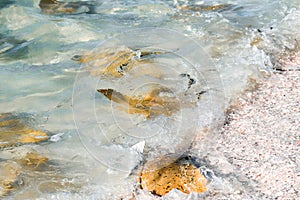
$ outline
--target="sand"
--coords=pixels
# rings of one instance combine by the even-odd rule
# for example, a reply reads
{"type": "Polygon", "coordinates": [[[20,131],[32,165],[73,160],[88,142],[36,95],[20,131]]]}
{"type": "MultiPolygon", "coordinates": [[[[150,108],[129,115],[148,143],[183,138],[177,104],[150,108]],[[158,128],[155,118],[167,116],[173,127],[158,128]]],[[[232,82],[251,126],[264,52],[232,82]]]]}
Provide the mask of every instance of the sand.
{"type": "MultiPolygon", "coordinates": [[[[224,162],[215,161],[214,165],[223,166],[228,169],[230,174],[237,174],[238,183],[242,183],[244,178],[244,186],[240,187],[234,188],[235,183],[232,178],[224,179],[229,185],[232,184],[233,190],[227,194],[210,194],[205,199],[300,199],[300,74],[299,67],[290,65],[285,68],[286,71],[276,72],[267,79],[261,82],[257,90],[243,94],[234,104],[227,116],[226,123],[215,139],[215,151],[222,152],[225,158],[224,162]]],[[[212,159],[208,159],[212,164],[212,159]]]]}

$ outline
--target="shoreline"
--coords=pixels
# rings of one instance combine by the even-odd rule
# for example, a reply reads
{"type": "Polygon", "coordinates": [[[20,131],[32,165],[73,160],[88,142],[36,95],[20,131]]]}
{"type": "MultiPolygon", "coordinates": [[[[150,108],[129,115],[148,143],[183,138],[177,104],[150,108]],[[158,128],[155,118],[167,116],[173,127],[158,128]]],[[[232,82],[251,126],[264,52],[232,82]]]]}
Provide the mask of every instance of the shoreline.
{"type": "MultiPolygon", "coordinates": [[[[282,64],[281,70],[275,70],[269,76],[258,81],[254,81],[247,90],[240,94],[227,110],[224,123],[217,131],[204,137],[197,137],[187,154],[197,157],[204,165],[215,174],[215,180],[208,185],[208,191],[197,195],[197,199],[215,200],[222,199],[300,199],[300,82],[300,52],[296,52],[284,60],[279,60],[282,64]]],[[[183,194],[177,191],[172,191],[163,198],[166,199],[189,199],[193,196],[183,194]]],[[[134,199],[160,199],[144,191],[140,191],[134,199]]]]}
{"type": "MultiPolygon", "coordinates": [[[[215,162],[214,166],[223,167],[223,172],[230,174],[238,174],[238,182],[245,182],[247,186],[239,187],[233,189],[233,193],[226,193],[208,194],[205,199],[266,199],[300,199],[300,95],[300,73],[294,65],[293,68],[286,67],[288,70],[278,73],[274,73],[269,77],[259,83],[257,90],[250,92],[245,92],[244,95],[239,97],[228,113],[226,123],[214,139],[215,143],[214,150],[218,152],[225,157],[215,162]]],[[[235,188],[235,184],[225,178],[225,182],[231,183],[235,188]]]]}

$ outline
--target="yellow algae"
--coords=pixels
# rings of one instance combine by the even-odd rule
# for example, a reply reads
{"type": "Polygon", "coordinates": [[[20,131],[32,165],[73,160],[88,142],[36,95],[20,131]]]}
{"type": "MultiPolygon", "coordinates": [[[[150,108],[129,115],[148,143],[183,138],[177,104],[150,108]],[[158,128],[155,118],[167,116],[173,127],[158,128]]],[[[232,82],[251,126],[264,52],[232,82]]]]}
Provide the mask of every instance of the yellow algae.
{"type": "Polygon", "coordinates": [[[44,132],[37,130],[35,130],[23,123],[20,118],[11,114],[0,114],[0,148],[1,148],[20,145],[21,144],[34,143],[47,140],[48,138],[47,134],[44,132]]]}
{"type": "Polygon", "coordinates": [[[199,169],[195,166],[189,163],[173,163],[169,165],[156,170],[148,169],[142,171],[140,179],[140,182],[142,189],[145,189],[156,195],[161,196],[165,195],[173,189],[177,189],[184,193],[188,194],[192,192],[201,193],[207,190],[206,188],[207,182],[206,178],[202,175],[199,169]]]}
{"type": "Polygon", "coordinates": [[[86,69],[94,76],[99,76],[103,75],[111,77],[119,78],[123,76],[127,72],[131,70],[132,68],[140,63],[150,62],[150,59],[144,59],[148,57],[146,56],[161,54],[164,52],[155,51],[137,50],[133,50],[127,47],[121,46],[114,48],[107,48],[100,51],[95,51],[86,53],[80,56],[73,56],[73,60],[86,65],[86,69]]]}
{"type": "Polygon", "coordinates": [[[178,111],[179,111],[180,107],[179,101],[175,97],[161,96],[160,93],[169,91],[165,88],[156,88],[151,91],[143,96],[134,96],[130,97],[122,94],[112,89],[98,89],[97,91],[101,93],[110,100],[124,106],[120,108],[126,111],[130,114],[141,114],[148,118],[153,115],[157,115],[164,114],[165,116],[169,116],[173,114],[178,111]]]}

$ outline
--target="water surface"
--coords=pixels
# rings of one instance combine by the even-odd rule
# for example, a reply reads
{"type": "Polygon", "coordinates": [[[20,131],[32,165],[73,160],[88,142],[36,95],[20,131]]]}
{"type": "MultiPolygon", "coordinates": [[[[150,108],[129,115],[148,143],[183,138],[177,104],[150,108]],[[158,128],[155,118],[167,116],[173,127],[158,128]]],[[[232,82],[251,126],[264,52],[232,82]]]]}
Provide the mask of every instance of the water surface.
{"type": "MultiPolygon", "coordinates": [[[[165,156],[171,160],[177,158],[188,148],[196,133],[208,127],[212,127],[223,117],[223,113],[233,99],[251,84],[251,80],[258,80],[273,70],[273,66],[280,66],[276,59],[285,51],[292,51],[297,48],[297,42],[300,38],[299,8],[300,2],[296,0],[272,1],[245,0],[231,1],[153,1],[92,1],[93,8],[91,12],[83,0],[74,14],[55,13],[49,14],[41,11],[38,0],[7,0],[0,4],[0,103],[1,113],[28,114],[34,121],[27,122],[37,129],[45,131],[51,136],[48,142],[12,148],[14,152],[28,152],[35,151],[51,160],[52,168],[44,171],[23,173],[18,177],[19,183],[17,189],[10,193],[6,198],[101,199],[116,199],[130,196],[136,187],[135,173],[142,162],[152,162],[165,156]],[[94,49],[100,52],[107,47],[116,49],[123,45],[133,49],[150,48],[157,50],[169,50],[166,55],[153,57],[150,74],[160,70],[164,78],[142,75],[151,64],[142,65],[141,69],[117,80],[92,76],[85,69],[85,65],[71,59],[76,55],[81,55],[94,49]],[[171,95],[180,100],[182,111],[170,117],[162,115],[147,121],[139,115],[129,115],[115,107],[106,99],[95,91],[99,88],[113,88],[127,95],[144,93],[143,89],[157,84],[167,86],[172,89],[171,95]],[[195,77],[196,83],[186,94],[187,82],[186,76],[178,76],[184,73],[189,73],[191,77],[195,77]],[[44,189],[49,180],[56,183],[63,183],[61,188],[44,189]],[[143,153],[137,151],[132,145],[147,141],[143,153]],[[194,94],[205,90],[204,98],[196,102],[194,94]],[[185,99],[197,105],[189,107],[185,99]],[[213,5],[223,5],[213,9],[213,5]]],[[[13,160],[16,156],[9,150],[5,149],[0,152],[1,160],[13,160]]]]}

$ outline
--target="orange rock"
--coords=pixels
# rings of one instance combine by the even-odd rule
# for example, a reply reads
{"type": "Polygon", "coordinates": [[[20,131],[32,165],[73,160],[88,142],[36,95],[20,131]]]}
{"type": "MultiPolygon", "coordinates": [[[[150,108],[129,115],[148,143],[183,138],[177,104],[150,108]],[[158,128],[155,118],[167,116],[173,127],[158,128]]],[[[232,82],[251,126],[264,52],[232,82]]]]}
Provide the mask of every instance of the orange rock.
{"type": "Polygon", "coordinates": [[[143,170],[141,174],[140,181],[142,189],[145,189],[156,195],[161,196],[165,195],[173,189],[177,189],[187,194],[193,192],[200,193],[206,191],[207,180],[201,173],[199,169],[195,166],[189,163],[180,163],[176,162],[164,167],[159,169],[153,170],[149,169],[143,170]]]}

